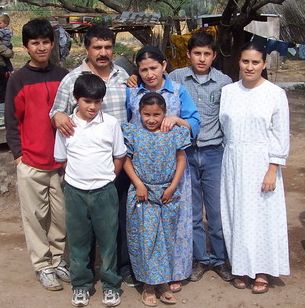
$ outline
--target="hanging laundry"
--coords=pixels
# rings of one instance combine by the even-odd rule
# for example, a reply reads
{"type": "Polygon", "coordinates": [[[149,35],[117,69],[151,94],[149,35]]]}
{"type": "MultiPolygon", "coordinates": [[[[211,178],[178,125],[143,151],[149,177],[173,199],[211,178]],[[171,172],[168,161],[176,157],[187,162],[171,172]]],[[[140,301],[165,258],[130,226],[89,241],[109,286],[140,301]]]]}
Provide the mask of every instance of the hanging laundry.
{"type": "Polygon", "coordinates": [[[268,42],[267,38],[259,36],[259,35],[254,34],[251,40],[252,42],[260,44],[264,46],[265,48],[267,45],[267,40],[268,42]]]}
{"type": "Polygon", "coordinates": [[[288,48],[288,52],[293,56],[297,55],[295,54],[297,53],[295,48],[288,48]]]}
{"type": "Polygon", "coordinates": [[[288,52],[288,47],[289,43],[288,42],[280,41],[281,40],[268,39],[267,45],[266,48],[267,53],[269,54],[273,51],[275,51],[279,52],[280,56],[287,56],[288,52]]]}
{"type": "Polygon", "coordinates": [[[305,59],[305,45],[304,44],[300,44],[299,47],[299,58],[303,60],[305,59]]]}

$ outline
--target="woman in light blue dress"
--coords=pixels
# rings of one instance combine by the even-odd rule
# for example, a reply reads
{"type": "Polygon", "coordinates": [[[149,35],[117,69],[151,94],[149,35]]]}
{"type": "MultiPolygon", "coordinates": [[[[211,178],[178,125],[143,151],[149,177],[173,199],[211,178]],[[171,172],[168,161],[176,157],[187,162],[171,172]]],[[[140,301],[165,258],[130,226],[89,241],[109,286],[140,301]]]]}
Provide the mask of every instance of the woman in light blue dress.
{"type": "MultiPolygon", "coordinates": [[[[181,85],[171,80],[164,75],[166,66],[165,58],[162,54],[159,49],[151,46],[146,46],[139,51],[137,55],[136,60],[139,70],[139,74],[141,81],[138,87],[129,89],[127,105],[127,110],[130,118],[130,122],[134,124],[138,127],[142,127],[141,117],[139,111],[139,102],[144,94],[153,91],[161,94],[165,98],[167,109],[166,116],[162,122],[161,127],[161,131],[166,132],[170,131],[176,126],[183,126],[189,129],[192,138],[196,137],[199,131],[200,123],[199,114],[195,105],[191,97],[185,88],[181,85]]],[[[191,191],[191,184],[189,170],[187,166],[180,184],[181,196],[184,206],[180,207],[179,211],[176,234],[173,240],[175,245],[174,257],[171,272],[171,290],[176,291],[181,289],[181,281],[189,277],[192,269],[192,214],[191,191]]],[[[133,258],[133,253],[129,251],[131,259],[133,258]]],[[[129,239],[129,247],[131,242],[129,239]]],[[[136,272],[135,277],[138,278],[136,272]]]]}

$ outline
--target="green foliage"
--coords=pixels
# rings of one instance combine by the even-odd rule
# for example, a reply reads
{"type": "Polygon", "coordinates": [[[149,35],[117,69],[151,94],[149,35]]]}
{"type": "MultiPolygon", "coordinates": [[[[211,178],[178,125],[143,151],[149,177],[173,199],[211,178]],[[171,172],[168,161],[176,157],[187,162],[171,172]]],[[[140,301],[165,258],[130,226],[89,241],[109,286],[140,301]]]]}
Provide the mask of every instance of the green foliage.
{"type": "Polygon", "coordinates": [[[134,50],[131,48],[130,48],[124,44],[117,42],[116,43],[114,49],[114,53],[117,55],[124,55],[128,57],[132,57],[134,53],[134,50]]]}
{"type": "Polygon", "coordinates": [[[12,37],[11,41],[13,46],[17,47],[22,46],[22,40],[21,35],[15,35],[15,33],[12,37]]]}

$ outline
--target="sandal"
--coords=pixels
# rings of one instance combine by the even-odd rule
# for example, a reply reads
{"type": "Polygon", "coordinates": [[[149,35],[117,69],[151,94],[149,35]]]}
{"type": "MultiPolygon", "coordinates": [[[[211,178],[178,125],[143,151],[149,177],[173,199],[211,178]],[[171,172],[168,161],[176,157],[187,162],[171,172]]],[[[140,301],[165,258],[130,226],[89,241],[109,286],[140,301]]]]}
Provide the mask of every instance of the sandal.
{"type": "Polygon", "coordinates": [[[144,285],[142,295],[142,303],[147,306],[151,307],[155,307],[158,305],[154,286],[144,285]]]}
{"type": "Polygon", "coordinates": [[[248,285],[248,278],[245,276],[235,276],[231,283],[232,283],[233,286],[238,289],[246,289],[248,285]]]}
{"type": "Polygon", "coordinates": [[[265,293],[269,291],[269,285],[268,278],[264,275],[262,276],[258,275],[255,280],[252,287],[252,293],[255,294],[261,294],[265,293]]]}
{"type": "Polygon", "coordinates": [[[169,284],[160,284],[158,288],[158,293],[160,301],[166,304],[176,304],[177,301],[176,298],[170,289],[168,285],[169,284]]]}
{"type": "Polygon", "coordinates": [[[170,291],[173,291],[171,292],[176,293],[182,290],[182,283],[179,281],[172,281],[174,282],[170,282],[169,285],[170,291]]]}

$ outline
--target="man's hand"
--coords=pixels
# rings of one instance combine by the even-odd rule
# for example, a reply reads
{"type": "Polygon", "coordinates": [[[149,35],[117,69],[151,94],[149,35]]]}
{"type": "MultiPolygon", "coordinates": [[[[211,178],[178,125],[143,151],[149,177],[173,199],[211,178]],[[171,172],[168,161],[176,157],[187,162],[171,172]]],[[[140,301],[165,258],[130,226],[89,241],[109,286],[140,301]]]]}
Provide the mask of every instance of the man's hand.
{"type": "Polygon", "coordinates": [[[133,74],[133,75],[130,76],[127,80],[127,86],[131,88],[134,88],[138,86],[138,76],[133,74]]]}
{"type": "Polygon", "coordinates": [[[58,112],[54,115],[53,119],[55,127],[65,136],[68,137],[74,134],[74,128],[76,125],[68,115],[62,112],[58,112]]]}

